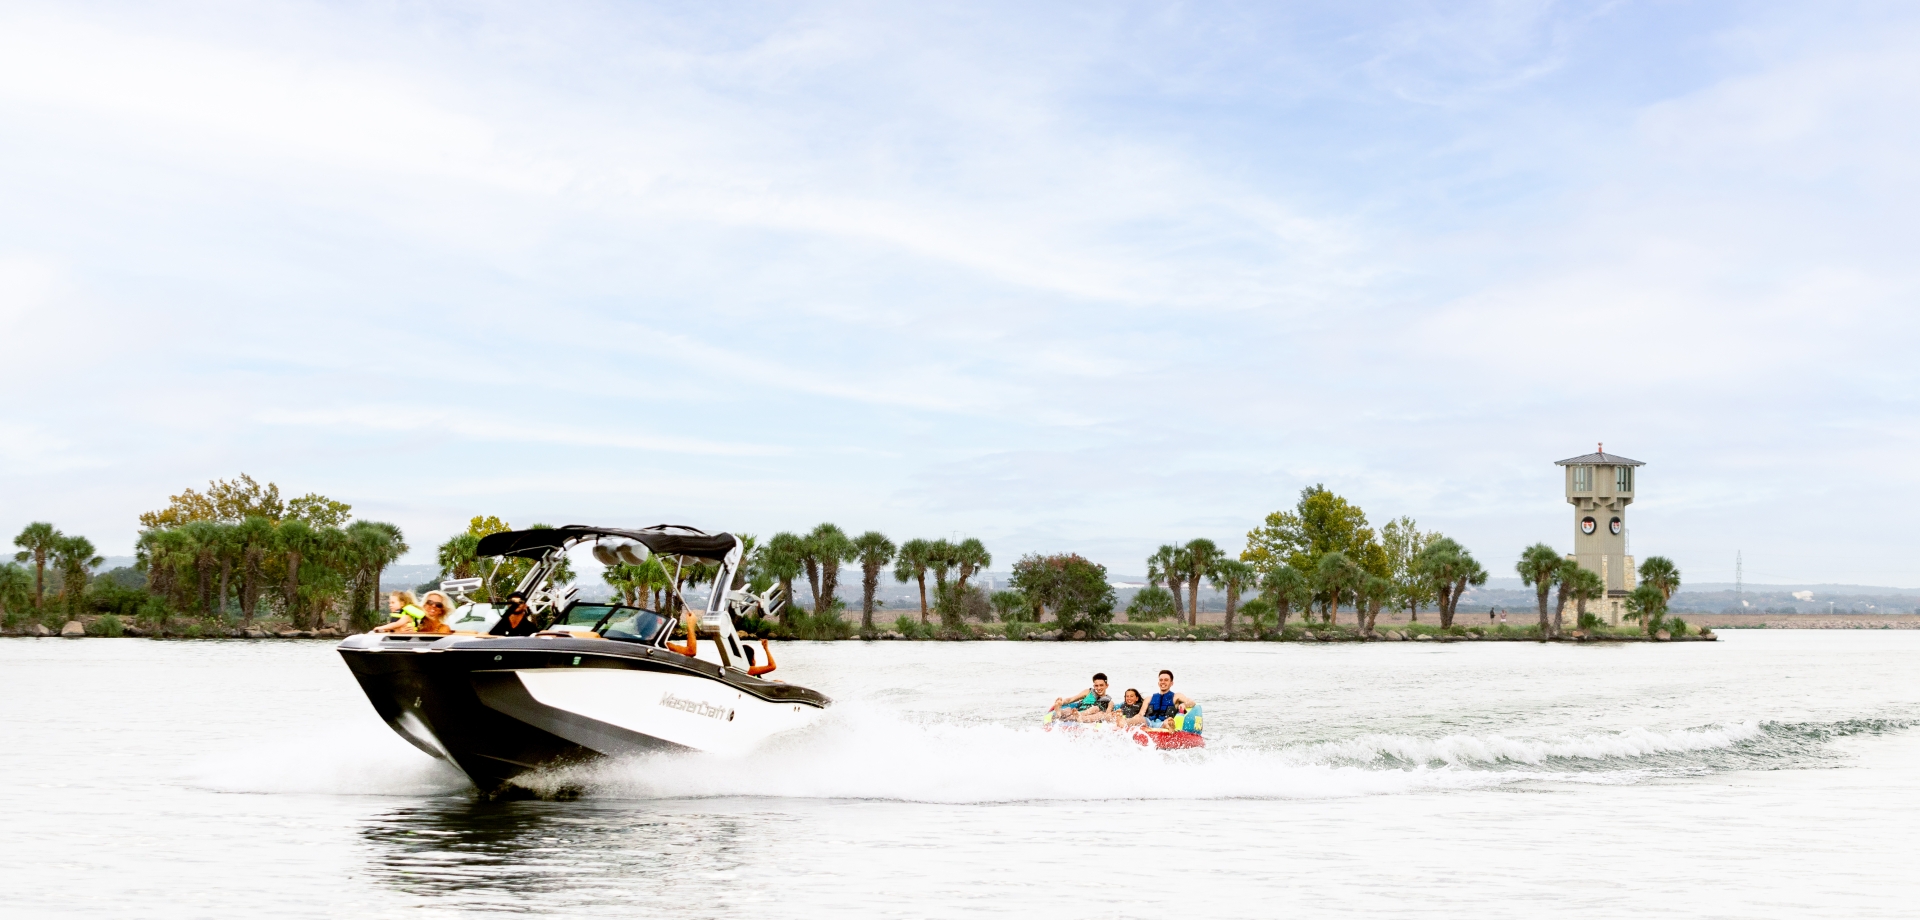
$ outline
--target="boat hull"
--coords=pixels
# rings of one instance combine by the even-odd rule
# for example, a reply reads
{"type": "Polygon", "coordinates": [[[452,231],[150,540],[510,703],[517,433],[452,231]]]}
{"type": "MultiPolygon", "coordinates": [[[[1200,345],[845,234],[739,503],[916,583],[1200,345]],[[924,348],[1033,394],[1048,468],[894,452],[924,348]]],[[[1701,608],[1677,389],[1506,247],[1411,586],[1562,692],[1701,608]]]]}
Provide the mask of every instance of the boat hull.
{"type": "Polygon", "coordinates": [[[534,770],[610,756],[666,752],[742,753],[772,736],[810,725],[831,701],[807,688],[757,679],[664,650],[608,640],[554,637],[486,638],[364,635],[343,640],[338,649],[377,712],[401,736],[430,755],[450,761],[468,775],[484,795],[508,792],[516,779],[534,770]]]}

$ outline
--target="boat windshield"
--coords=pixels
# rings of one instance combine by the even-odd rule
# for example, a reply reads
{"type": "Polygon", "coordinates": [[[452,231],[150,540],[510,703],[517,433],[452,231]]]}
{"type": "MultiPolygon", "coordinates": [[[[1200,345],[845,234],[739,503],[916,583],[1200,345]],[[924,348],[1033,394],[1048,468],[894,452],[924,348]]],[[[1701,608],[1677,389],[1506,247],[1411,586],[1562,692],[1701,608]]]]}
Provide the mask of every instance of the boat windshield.
{"type": "Polygon", "coordinates": [[[652,611],[624,608],[615,608],[605,626],[601,628],[600,635],[605,638],[654,643],[664,631],[672,626],[673,621],[652,611]]]}

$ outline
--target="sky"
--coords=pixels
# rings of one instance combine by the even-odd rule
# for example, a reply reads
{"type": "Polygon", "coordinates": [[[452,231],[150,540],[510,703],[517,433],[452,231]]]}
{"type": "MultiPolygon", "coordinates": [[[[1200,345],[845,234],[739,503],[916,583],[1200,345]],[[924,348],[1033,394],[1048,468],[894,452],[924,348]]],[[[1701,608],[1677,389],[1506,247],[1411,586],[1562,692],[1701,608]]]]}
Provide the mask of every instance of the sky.
{"type": "Polygon", "coordinates": [[[1002,569],[1024,553],[1073,551],[1130,574],[1157,545],[1205,536],[1227,548],[1317,482],[1360,504],[1376,525],[1403,515],[1462,541],[1497,576],[1533,541],[1571,549],[1574,523],[1554,461],[1605,448],[1646,463],[1628,519],[1634,554],[1671,556],[1690,582],[1730,581],[1740,552],[1748,582],[1920,585],[1920,542],[1900,510],[1920,504],[1916,282],[1920,267],[1920,7],[1887,3],[570,3],[5,3],[0,12],[0,536],[44,519],[115,554],[131,552],[140,514],[186,488],[245,472],[294,494],[316,490],[404,528],[418,562],[477,513],[516,523],[680,524],[762,534],[831,522],[896,538],[979,536],[1002,569]]]}

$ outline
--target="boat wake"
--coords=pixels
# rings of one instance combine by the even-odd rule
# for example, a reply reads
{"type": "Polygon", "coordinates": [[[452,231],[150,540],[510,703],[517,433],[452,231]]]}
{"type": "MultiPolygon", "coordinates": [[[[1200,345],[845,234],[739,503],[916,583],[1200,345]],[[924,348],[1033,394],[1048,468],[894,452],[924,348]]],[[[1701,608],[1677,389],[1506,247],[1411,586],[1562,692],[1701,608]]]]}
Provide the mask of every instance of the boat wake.
{"type": "Polygon", "coordinates": [[[1641,729],[1542,739],[1483,736],[1365,735],[1342,741],[1261,747],[1211,735],[1208,749],[1173,753],[1148,750],[1117,733],[1045,733],[1034,728],[910,720],[881,709],[847,704],[814,731],[783,739],[741,758],[653,755],[547,771],[524,778],[523,785],[535,794],[582,794],[596,798],[768,797],[965,803],[1114,799],[1297,799],[1485,788],[1532,782],[1621,784],[1739,769],[1776,769],[1836,757],[1829,743],[1838,738],[1903,730],[1913,723],[1878,718],[1831,723],[1743,722],[1664,732],[1641,729]]]}
{"type": "MultiPolygon", "coordinates": [[[[1489,734],[1370,734],[1319,743],[1256,744],[1215,732],[1204,750],[1166,752],[1146,749],[1118,732],[1044,732],[1037,728],[910,718],[883,706],[854,701],[838,705],[813,729],[780,737],[746,756],[648,755],[542,771],[523,777],[519,784],[534,795],[607,799],[787,798],[967,803],[1125,799],[1306,799],[1504,787],[1532,783],[1624,784],[1737,770],[1807,767],[1841,758],[1834,741],[1904,731],[1916,722],[1876,717],[1828,722],[1745,721],[1666,731],[1641,729],[1534,738],[1489,734]]],[[[412,748],[378,726],[356,726],[208,759],[184,779],[191,785],[224,792],[441,796],[472,791],[461,772],[412,748]]]]}

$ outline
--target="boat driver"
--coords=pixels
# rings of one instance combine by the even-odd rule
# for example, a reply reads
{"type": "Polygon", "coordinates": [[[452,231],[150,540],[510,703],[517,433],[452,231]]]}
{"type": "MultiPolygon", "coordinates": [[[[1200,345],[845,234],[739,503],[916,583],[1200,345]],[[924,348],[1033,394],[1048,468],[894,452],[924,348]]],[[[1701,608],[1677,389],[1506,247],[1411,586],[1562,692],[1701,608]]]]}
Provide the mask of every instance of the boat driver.
{"type": "Polygon", "coordinates": [[[1149,728],[1156,728],[1175,716],[1196,708],[1197,704],[1189,698],[1172,690],[1174,676],[1170,670],[1161,670],[1158,675],[1159,692],[1151,696],[1139,714],[1129,718],[1116,718],[1117,724],[1124,726],[1145,726],[1149,728]]]}
{"type": "Polygon", "coordinates": [[[525,594],[519,590],[508,594],[506,610],[487,632],[493,636],[531,636],[540,631],[535,618],[529,607],[525,594]]]}
{"type": "Polygon", "coordinates": [[[1111,699],[1108,693],[1109,682],[1105,673],[1095,673],[1092,677],[1092,688],[1073,695],[1056,699],[1050,710],[1056,719],[1064,721],[1104,721],[1111,706],[1111,699]]]}

